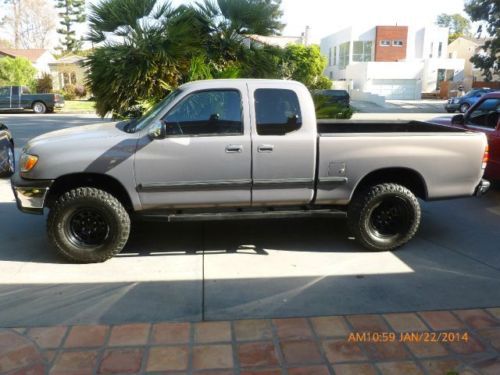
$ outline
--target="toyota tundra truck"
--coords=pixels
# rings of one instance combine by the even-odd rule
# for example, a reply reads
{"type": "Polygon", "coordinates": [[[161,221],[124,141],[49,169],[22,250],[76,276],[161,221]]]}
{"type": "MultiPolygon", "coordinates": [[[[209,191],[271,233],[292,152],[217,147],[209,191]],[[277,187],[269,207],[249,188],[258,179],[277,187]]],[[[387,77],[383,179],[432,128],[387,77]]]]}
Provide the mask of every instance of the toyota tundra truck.
{"type": "Polygon", "coordinates": [[[393,250],[403,245],[415,235],[420,224],[421,212],[418,199],[427,201],[481,195],[489,189],[489,182],[482,178],[489,153],[485,134],[422,122],[316,121],[313,101],[307,87],[294,81],[240,79],[191,82],[178,88],[138,120],[72,128],[44,134],[28,142],[21,153],[18,170],[11,181],[19,209],[28,213],[42,214],[48,208],[47,229],[48,239],[57,251],[71,261],[84,263],[104,261],[119,253],[127,243],[132,219],[180,221],[314,217],[346,217],[351,234],[367,249],[377,251],[393,250]]]}

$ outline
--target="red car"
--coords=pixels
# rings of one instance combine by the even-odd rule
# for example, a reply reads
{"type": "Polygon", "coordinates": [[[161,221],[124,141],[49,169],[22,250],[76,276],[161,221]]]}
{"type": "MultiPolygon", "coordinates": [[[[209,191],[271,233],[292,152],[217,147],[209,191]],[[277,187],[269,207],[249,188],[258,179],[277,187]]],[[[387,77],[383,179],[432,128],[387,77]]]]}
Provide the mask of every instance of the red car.
{"type": "Polygon", "coordinates": [[[485,173],[485,178],[494,181],[500,181],[500,122],[499,118],[500,108],[500,91],[490,93],[486,94],[464,114],[456,115],[452,117],[439,117],[429,121],[438,124],[464,127],[471,130],[483,132],[487,135],[489,146],[489,159],[485,173]]]}

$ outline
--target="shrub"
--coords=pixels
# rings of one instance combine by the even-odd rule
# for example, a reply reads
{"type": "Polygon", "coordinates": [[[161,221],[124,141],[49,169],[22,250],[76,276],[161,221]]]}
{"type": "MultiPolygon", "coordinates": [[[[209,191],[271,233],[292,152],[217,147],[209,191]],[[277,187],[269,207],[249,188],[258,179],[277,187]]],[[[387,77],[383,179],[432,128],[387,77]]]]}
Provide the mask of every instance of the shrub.
{"type": "Polygon", "coordinates": [[[28,59],[21,57],[12,58],[8,57],[4,57],[0,59],[0,86],[7,85],[29,86],[31,90],[35,88],[35,78],[36,70],[28,59]]]}
{"type": "Polygon", "coordinates": [[[47,73],[44,73],[41,78],[37,79],[36,84],[36,92],[41,93],[48,93],[52,92],[53,88],[53,84],[51,75],[47,73]]]}
{"type": "Polygon", "coordinates": [[[315,104],[316,115],[318,119],[350,119],[354,112],[352,108],[348,106],[344,106],[336,103],[328,103],[328,99],[324,96],[320,95],[313,95],[314,104],[315,104]]]}
{"type": "Polygon", "coordinates": [[[62,91],[62,93],[64,97],[65,100],[74,100],[76,97],[76,88],[75,86],[71,84],[66,84],[68,85],[65,85],[62,91]]]}
{"type": "Polygon", "coordinates": [[[75,88],[75,95],[80,98],[85,97],[87,95],[87,91],[85,87],[86,86],[80,85],[76,85],[75,88]]]}

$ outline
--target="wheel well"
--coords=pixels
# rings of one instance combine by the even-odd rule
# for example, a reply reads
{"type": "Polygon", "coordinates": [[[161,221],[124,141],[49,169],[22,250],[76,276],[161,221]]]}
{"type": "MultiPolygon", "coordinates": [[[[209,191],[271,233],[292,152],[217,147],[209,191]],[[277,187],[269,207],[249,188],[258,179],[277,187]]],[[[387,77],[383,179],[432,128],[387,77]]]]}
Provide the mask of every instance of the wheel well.
{"type": "Polygon", "coordinates": [[[419,173],[411,169],[405,168],[386,168],[371,172],[360,181],[354,190],[354,194],[367,188],[381,183],[396,183],[406,187],[419,198],[423,199],[427,199],[427,187],[424,179],[419,173]]]}
{"type": "Polygon", "coordinates": [[[121,183],[113,177],[107,175],[87,173],[81,173],[79,174],[73,174],[62,176],[56,179],[49,190],[49,194],[46,201],[46,206],[50,208],[57,198],[64,193],[72,189],[80,187],[93,187],[108,192],[118,199],[129,212],[134,209],[128,193],[121,183]]]}
{"type": "Polygon", "coordinates": [[[31,108],[33,108],[36,103],[41,103],[45,105],[47,108],[47,104],[43,101],[44,100],[38,99],[34,101],[33,100],[31,108]]]}

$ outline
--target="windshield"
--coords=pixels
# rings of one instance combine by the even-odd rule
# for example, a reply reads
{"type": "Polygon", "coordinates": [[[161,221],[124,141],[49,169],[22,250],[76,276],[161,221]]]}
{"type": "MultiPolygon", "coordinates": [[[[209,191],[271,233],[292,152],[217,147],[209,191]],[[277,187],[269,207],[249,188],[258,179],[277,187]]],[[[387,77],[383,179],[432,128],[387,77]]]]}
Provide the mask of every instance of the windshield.
{"type": "Polygon", "coordinates": [[[178,89],[171,93],[165,98],[154,106],[142,116],[136,120],[131,120],[126,128],[126,131],[133,133],[143,129],[149,125],[152,119],[156,117],[161,110],[171,103],[182,91],[178,89]]]}

